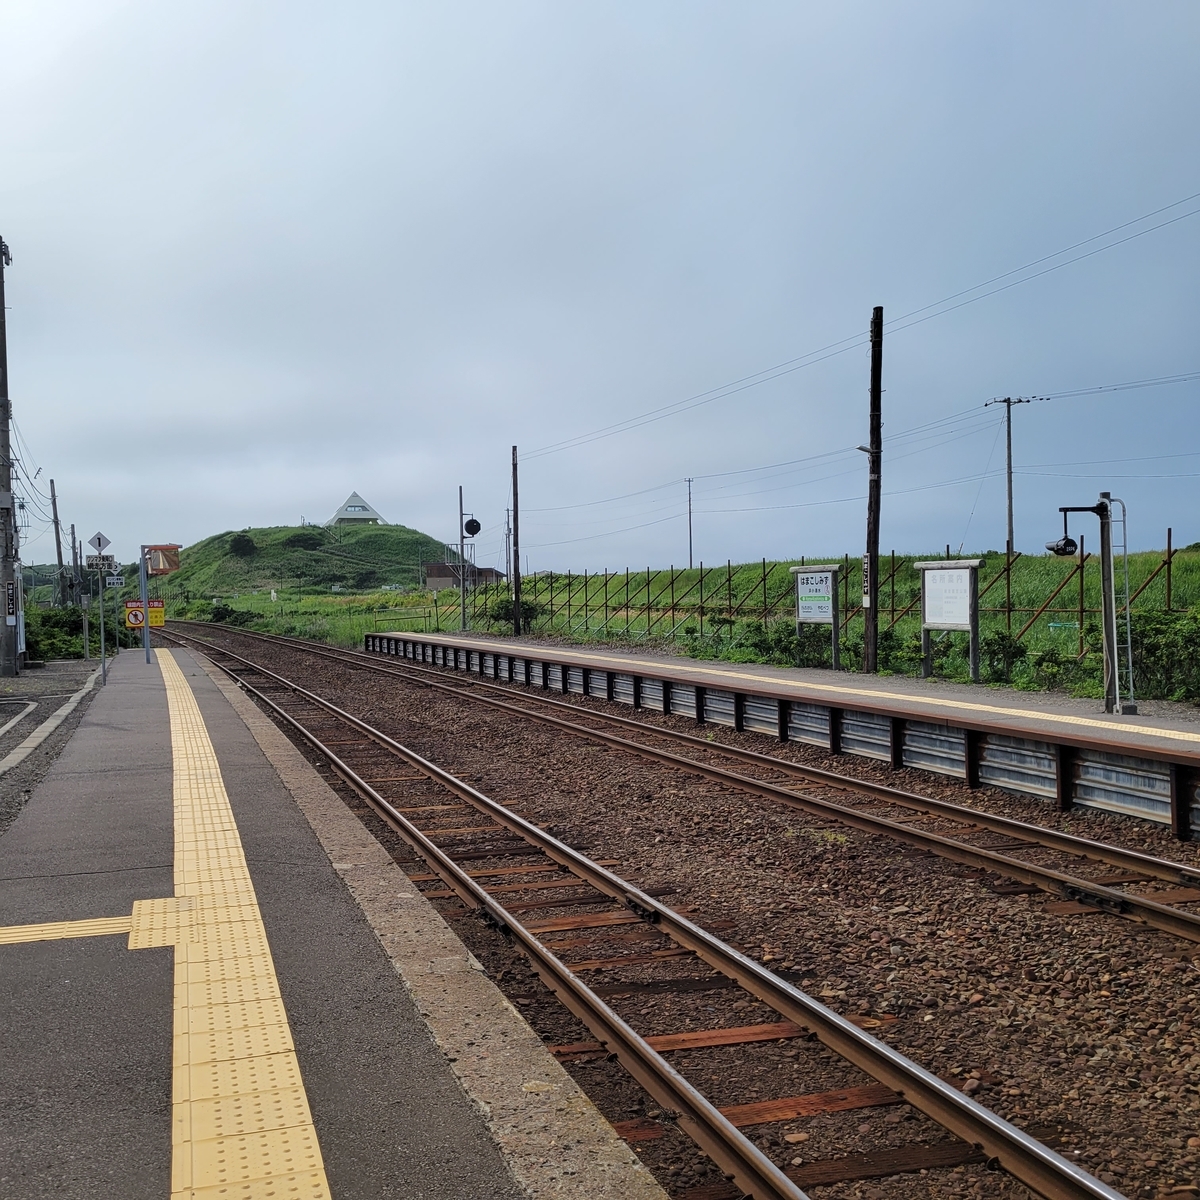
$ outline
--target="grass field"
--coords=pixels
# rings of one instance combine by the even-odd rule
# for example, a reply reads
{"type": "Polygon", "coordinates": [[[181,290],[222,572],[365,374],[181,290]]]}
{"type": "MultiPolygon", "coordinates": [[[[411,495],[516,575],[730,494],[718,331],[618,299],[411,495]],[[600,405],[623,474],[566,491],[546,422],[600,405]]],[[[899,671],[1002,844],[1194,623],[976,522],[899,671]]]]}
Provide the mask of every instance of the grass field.
{"type": "MultiPolygon", "coordinates": [[[[670,646],[697,657],[820,664],[824,633],[796,642],[791,564],[759,562],[690,570],[656,570],[604,575],[538,575],[524,580],[523,599],[530,609],[532,633],[575,642],[614,642],[670,646]]],[[[1100,588],[1099,561],[1090,555],[1083,569],[1082,614],[1078,559],[1018,556],[1006,580],[1003,554],[981,555],[981,631],[995,680],[1000,673],[1023,687],[1061,685],[1084,691],[1094,690],[1100,588]]],[[[299,575],[292,586],[275,587],[275,601],[264,587],[221,597],[218,615],[253,627],[347,646],[358,645],[367,630],[387,629],[420,632],[459,628],[458,592],[426,593],[415,588],[336,594],[299,585],[299,575]]],[[[888,556],[882,561],[880,597],[882,662],[886,670],[909,672],[916,670],[915,648],[919,637],[919,576],[911,564],[934,555],[888,556]]],[[[1166,609],[1168,576],[1164,551],[1130,555],[1129,573],[1134,612],[1161,613],[1166,609]]],[[[1200,549],[1175,550],[1170,566],[1171,610],[1200,609],[1200,549]]],[[[472,592],[468,602],[470,629],[504,633],[511,625],[504,584],[472,592]]],[[[844,557],[848,620],[841,636],[851,670],[861,649],[860,562],[844,557]]],[[[965,678],[965,635],[946,635],[937,645],[938,673],[965,678]]],[[[211,617],[211,598],[184,600],[173,576],[167,590],[169,615],[211,617]]]]}

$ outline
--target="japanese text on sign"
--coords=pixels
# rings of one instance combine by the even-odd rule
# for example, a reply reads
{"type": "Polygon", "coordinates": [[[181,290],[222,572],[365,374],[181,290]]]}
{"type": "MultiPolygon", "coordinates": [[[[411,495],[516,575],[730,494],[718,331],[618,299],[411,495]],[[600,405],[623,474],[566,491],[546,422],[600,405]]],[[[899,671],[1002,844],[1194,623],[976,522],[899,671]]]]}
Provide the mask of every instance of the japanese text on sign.
{"type": "Polygon", "coordinates": [[[924,623],[926,627],[937,629],[970,629],[970,570],[966,569],[924,570],[924,623]]]}
{"type": "MultiPolygon", "coordinates": [[[[145,614],[140,600],[125,600],[125,625],[129,628],[143,628],[145,623],[145,614]]],[[[162,627],[165,625],[165,602],[160,599],[152,599],[147,602],[150,628],[162,627]]]]}
{"type": "Polygon", "coordinates": [[[824,572],[798,573],[796,577],[797,597],[797,618],[799,622],[833,624],[833,572],[824,572]]]}

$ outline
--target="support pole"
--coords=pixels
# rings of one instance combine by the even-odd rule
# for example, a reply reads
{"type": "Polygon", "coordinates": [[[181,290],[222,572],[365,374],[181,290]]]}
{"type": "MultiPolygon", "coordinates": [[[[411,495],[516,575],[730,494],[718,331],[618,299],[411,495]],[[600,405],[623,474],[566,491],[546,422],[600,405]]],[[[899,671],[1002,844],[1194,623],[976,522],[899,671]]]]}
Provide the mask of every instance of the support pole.
{"type": "Polygon", "coordinates": [[[146,558],[147,554],[147,547],[143,545],[140,549],[139,566],[139,582],[140,596],[143,618],[143,642],[146,664],[151,664],[151,653],[148,598],[148,583],[146,558]]]}
{"type": "Polygon", "coordinates": [[[62,548],[61,529],[58,511],[55,481],[51,477],[50,484],[52,511],[58,571],[56,594],[56,602],[58,607],[64,607],[66,603],[66,589],[64,577],[64,564],[62,548]]]}
{"type": "Polygon", "coordinates": [[[460,630],[465,632],[467,628],[466,593],[465,542],[463,495],[463,487],[459,485],[459,564],[460,618],[460,630]]]}
{"type": "Polygon", "coordinates": [[[107,685],[107,657],[105,641],[105,608],[104,573],[103,568],[99,573],[99,600],[100,622],[100,653],[102,680],[102,685],[107,685]]]}
{"type": "Polygon", "coordinates": [[[1100,523],[1100,544],[1102,599],[1104,700],[1106,713],[1116,712],[1119,703],[1118,690],[1118,656],[1111,520],[1111,511],[1107,493],[1103,493],[1096,508],[1100,523]]]}
{"type": "Polygon", "coordinates": [[[20,672],[17,645],[19,603],[16,567],[18,548],[11,451],[11,404],[9,394],[4,285],[4,268],[12,264],[8,247],[0,238],[0,586],[5,596],[5,618],[0,630],[0,677],[14,677],[20,672]]]}
{"type": "Polygon", "coordinates": [[[863,673],[875,673],[878,668],[878,582],[881,492],[882,421],[881,410],[883,330],[883,308],[877,305],[873,312],[870,331],[871,351],[870,400],[869,473],[866,553],[864,559],[863,599],[864,617],[863,673]]]}
{"type": "Polygon", "coordinates": [[[512,571],[514,635],[520,637],[522,632],[520,550],[519,552],[519,500],[518,477],[518,448],[514,444],[512,451],[512,571]]]}

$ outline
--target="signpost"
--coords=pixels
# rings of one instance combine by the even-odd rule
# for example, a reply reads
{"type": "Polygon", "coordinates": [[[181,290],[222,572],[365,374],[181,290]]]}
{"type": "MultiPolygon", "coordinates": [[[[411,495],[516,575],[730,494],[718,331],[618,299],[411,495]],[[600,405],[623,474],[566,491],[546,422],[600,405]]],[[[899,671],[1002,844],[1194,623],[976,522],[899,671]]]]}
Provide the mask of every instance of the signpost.
{"type": "Polygon", "coordinates": [[[163,544],[159,545],[144,545],[140,546],[139,566],[140,602],[143,620],[141,624],[146,663],[151,663],[150,627],[162,627],[165,623],[165,609],[162,600],[152,601],[148,599],[148,575],[163,575],[172,573],[180,567],[180,544],[163,544]]]}
{"type": "Polygon", "coordinates": [[[107,651],[105,639],[105,603],[104,592],[106,571],[112,572],[116,569],[115,557],[103,553],[112,542],[102,533],[98,531],[88,543],[95,548],[96,553],[85,557],[85,564],[88,569],[96,569],[99,573],[100,648],[102,686],[107,684],[107,651]]]}
{"type": "Polygon", "coordinates": [[[805,567],[792,567],[791,572],[796,579],[797,628],[804,624],[827,624],[831,626],[832,646],[832,668],[840,671],[840,624],[838,606],[838,584],[839,564],[805,567]]]}
{"type": "Polygon", "coordinates": [[[969,668],[972,681],[979,682],[978,571],[984,559],[964,559],[960,560],[916,562],[913,567],[921,573],[922,634],[922,678],[932,675],[932,650],[930,632],[934,630],[960,630],[969,632],[969,668]]]}

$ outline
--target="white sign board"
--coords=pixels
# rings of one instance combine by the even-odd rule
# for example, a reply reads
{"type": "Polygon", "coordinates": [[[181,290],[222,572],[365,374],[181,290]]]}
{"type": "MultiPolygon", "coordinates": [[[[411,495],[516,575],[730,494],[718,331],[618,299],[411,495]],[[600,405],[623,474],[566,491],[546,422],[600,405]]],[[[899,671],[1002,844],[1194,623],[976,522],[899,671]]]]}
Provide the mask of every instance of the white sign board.
{"type": "Polygon", "coordinates": [[[829,624],[833,624],[833,572],[827,571],[796,573],[797,603],[797,618],[798,622],[829,624]]]}
{"type": "Polygon", "coordinates": [[[970,630],[970,569],[943,569],[923,571],[924,601],[924,623],[927,628],[970,630]]]}
{"type": "Polygon", "coordinates": [[[116,568],[115,556],[112,556],[103,554],[85,555],[85,567],[88,569],[112,571],[116,568]]]}
{"type": "Polygon", "coordinates": [[[125,579],[123,575],[112,575],[105,578],[105,586],[109,588],[117,588],[124,587],[125,583],[125,579]]]}

